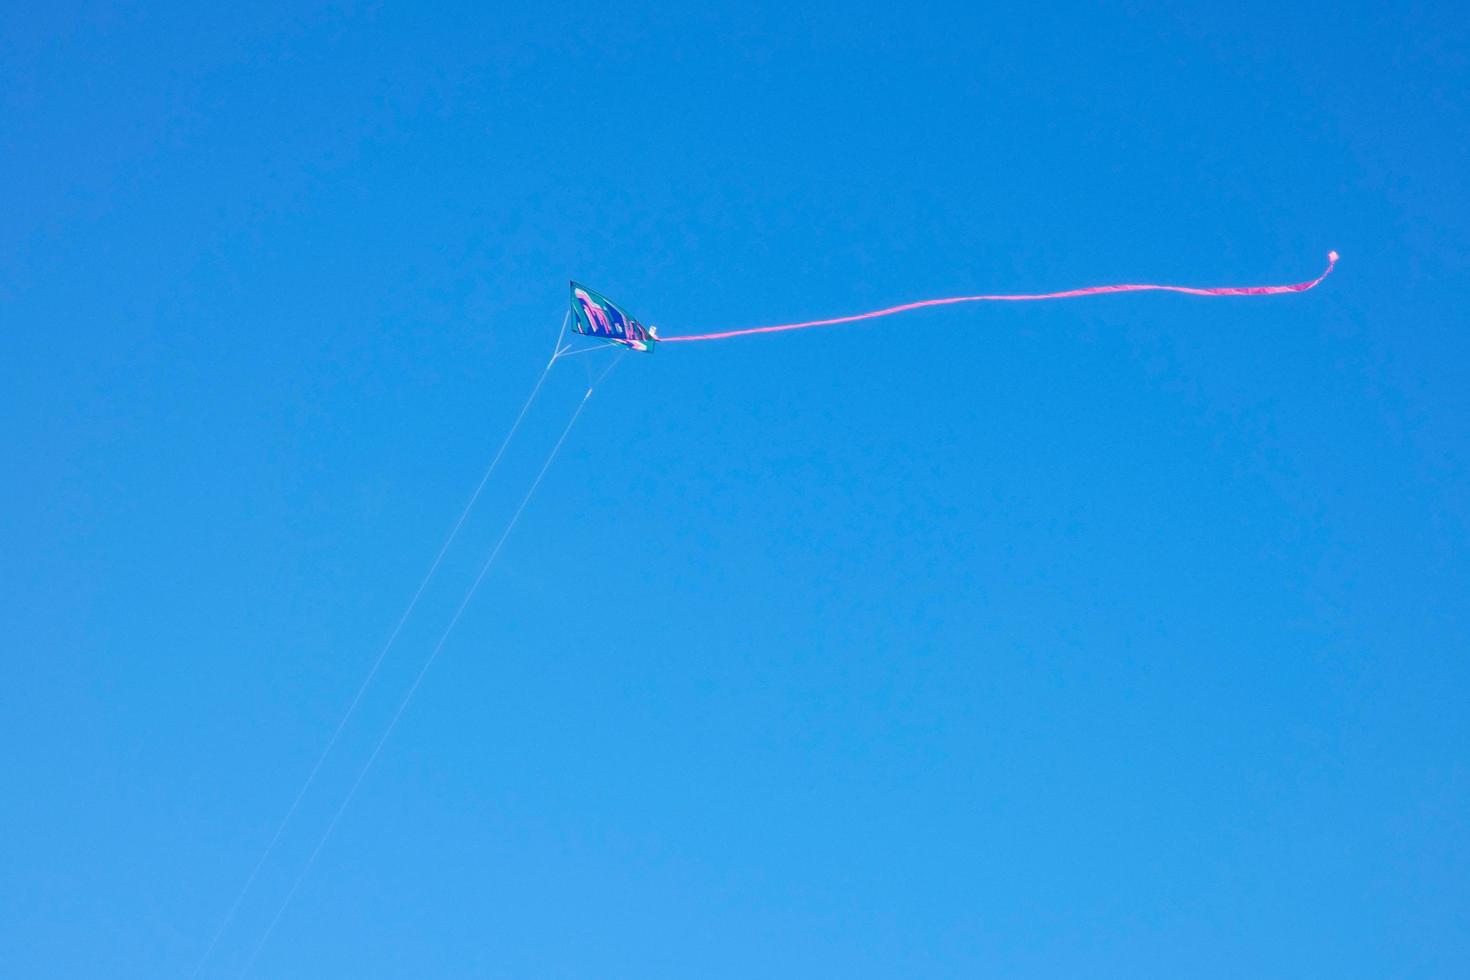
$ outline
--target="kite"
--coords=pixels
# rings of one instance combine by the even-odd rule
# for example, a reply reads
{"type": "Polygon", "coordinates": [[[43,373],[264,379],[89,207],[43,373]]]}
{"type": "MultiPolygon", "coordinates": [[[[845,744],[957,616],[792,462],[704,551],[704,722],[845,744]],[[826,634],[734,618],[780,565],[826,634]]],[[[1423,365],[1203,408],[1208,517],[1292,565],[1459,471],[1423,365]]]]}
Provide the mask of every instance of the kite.
{"type": "Polygon", "coordinates": [[[656,343],[708,341],[842,324],[890,316],[924,308],[976,302],[1022,302],[1055,300],[1116,293],[1158,291],[1210,297],[1261,296],[1305,292],[1320,284],[1332,272],[1339,257],[1337,251],[1330,251],[1326,268],[1316,279],[1282,285],[1215,287],[1195,287],[1159,284],[1111,284],[1044,293],[1022,294],[983,294],[922,300],[862,313],[823,319],[705,333],[660,337],[653,326],[646,327],[606,297],[575,282],[571,283],[571,315],[575,332],[638,351],[652,352],[656,343]]]}
{"type": "Polygon", "coordinates": [[[645,328],[639,321],[603,295],[573,281],[571,285],[571,325],[574,332],[624,346],[637,351],[652,352],[654,342],[658,339],[652,328],[645,328]]]}
{"type": "MultiPolygon", "coordinates": [[[[551,356],[478,483],[336,725],[258,859],[237,892],[190,976],[197,977],[210,959],[322,769],[400,634],[466,521],[555,363],[563,356],[611,348],[651,353],[658,343],[709,341],[751,335],[836,325],[886,317],[923,308],[975,302],[1043,301],[1122,292],[1162,291],[1209,297],[1258,296],[1305,292],[1320,284],[1333,270],[1339,254],[1330,251],[1326,270],[1313,280],[1283,285],[1208,288],[1151,284],[1113,284],[1039,294],[987,294],[922,300],[862,313],[809,321],[663,337],[605,296],[579,283],[571,282],[570,306],[551,356]],[[578,351],[561,345],[568,325],[574,332],[600,342],[578,351]]],[[[594,377],[589,370],[588,386],[462,599],[412,680],[342,798],[248,954],[239,976],[246,976],[270,938],[441,651],[486,577],[596,388],[621,359],[621,355],[594,377]]]]}

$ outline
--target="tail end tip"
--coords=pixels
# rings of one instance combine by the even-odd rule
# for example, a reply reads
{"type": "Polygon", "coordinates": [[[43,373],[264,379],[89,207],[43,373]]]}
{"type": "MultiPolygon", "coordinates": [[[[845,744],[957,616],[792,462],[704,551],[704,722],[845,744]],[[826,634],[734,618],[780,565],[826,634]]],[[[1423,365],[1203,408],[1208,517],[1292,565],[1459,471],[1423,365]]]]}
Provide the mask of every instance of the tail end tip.
{"type": "Polygon", "coordinates": [[[1328,252],[1328,259],[1330,263],[1336,263],[1339,259],[1339,253],[1334,250],[1328,252]]]}

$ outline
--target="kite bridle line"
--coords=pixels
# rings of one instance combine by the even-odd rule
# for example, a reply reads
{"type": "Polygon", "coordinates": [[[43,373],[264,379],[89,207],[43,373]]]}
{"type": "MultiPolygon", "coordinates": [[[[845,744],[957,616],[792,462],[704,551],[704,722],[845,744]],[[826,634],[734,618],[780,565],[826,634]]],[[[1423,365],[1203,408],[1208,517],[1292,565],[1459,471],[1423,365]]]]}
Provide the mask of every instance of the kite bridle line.
{"type": "MultiPolygon", "coordinates": [[[[252,949],[238,976],[243,977],[247,974],[296,894],[396,727],[497,558],[597,387],[601,384],[622,359],[621,353],[591,382],[484,563],[404,695],[344,797],[332,816],[257,943],[252,949]]],[[[547,365],[546,372],[562,354],[559,350],[547,365]]]]}
{"type": "Polygon", "coordinates": [[[370,666],[299,789],[276,826],[266,846],[238,891],[189,977],[194,980],[204,968],[238,911],[241,904],[266,864],[349,722],[352,718],[430,582],[435,576],[447,552],[454,542],[540,391],[552,367],[565,353],[562,343],[571,317],[568,312],[562,321],[553,352],[496,451],[408,602],[370,666]]]}
{"type": "Polygon", "coordinates": [[[593,346],[574,350],[568,345],[559,352],[558,357],[569,357],[584,354],[620,348],[625,351],[630,349],[626,344],[619,342],[604,342],[593,346]]]}
{"type": "Polygon", "coordinates": [[[883,317],[924,308],[975,302],[1021,302],[1054,300],[1115,293],[1157,291],[1212,297],[1273,295],[1305,292],[1317,286],[1331,274],[1339,258],[1337,251],[1330,251],[1326,269],[1315,279],[1294,284],[1238,287],[1194,287],[1154,284],[1125,284],[1107,285],[1036,294],[986,294],[923,300],[853,315],[792,323],[691,335],[660,337],[658,343],[707,341],[841,324],[883,317]]]}

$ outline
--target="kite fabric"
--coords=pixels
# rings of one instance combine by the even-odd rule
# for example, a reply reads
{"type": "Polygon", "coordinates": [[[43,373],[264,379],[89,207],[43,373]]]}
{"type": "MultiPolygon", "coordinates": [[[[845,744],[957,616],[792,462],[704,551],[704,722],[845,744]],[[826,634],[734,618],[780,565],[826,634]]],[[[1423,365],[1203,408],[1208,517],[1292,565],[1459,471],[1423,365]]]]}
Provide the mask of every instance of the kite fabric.
{"type": "Polygon", "coordinates": [[[571,293],[570,307],[573,318],[571,326],[574,332],[625,346],[636,351],[652,352],[656,338],[651,328],[644,327],[639,321],[606,297],[574,281],[570,283],[571,293]]]}
{"type": "Polygon", "coordinates": [[[1258,296],[1305,292],[1317,286],[1332,272],[1339,257],[1336,250],[1328,253],[1328,266],[1316,279],[1292,284],[1233,287],[1194,287],[1152,284],[1124,284],[1104,285],[1040,294],[988,294],[923,300],[863,313],[833,318],[692,335],[678,335],[652,338],[665,343],[718,340],[748,335],[779,332],[840,324],[879,318],[923,308],[973,302],[1019,302],[1053,300],[1113,293],[1159,291],[1211,297],[1258,296]]]}

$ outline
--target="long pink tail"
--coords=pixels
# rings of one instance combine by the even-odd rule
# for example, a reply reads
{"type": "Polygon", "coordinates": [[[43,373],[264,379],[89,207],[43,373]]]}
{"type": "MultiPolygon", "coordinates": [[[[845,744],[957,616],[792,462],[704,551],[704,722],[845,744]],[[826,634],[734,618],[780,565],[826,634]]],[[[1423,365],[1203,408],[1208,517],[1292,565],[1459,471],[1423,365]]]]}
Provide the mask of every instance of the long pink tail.
{"type": "Polygon", "coordinates": [[[1317,277],[1309,281],[1283,285],[1205,288],[1154,284],[1115,284],[1036,294],[992,294],[930,299],[848,316],[695,335],[660,337],[661,342],[681,342],[716,340],[753,334],[770,333],[846,323],[883,317],[923,308],[973,302],[1016,302],[1050,300],[1123,292],[1163,291],[1202,296],[1257,296],[1304,292],[1318,285],[1331,273],[1339,257],[1335,250],[1328,253],[1328,267],[1317,277]]]}

